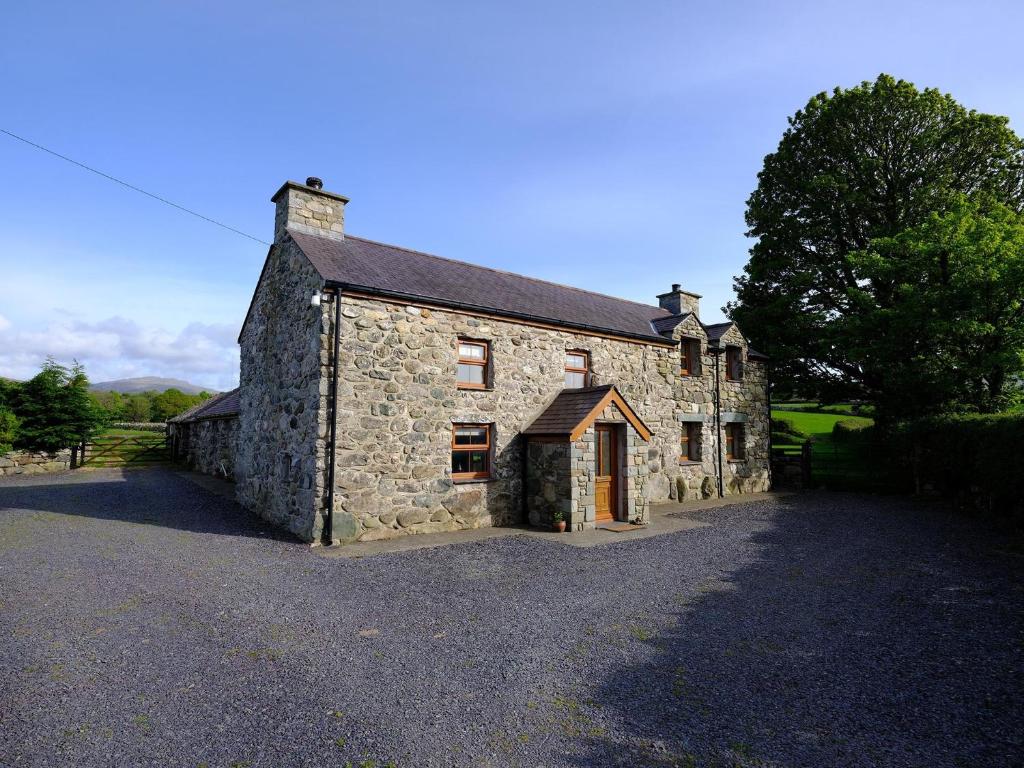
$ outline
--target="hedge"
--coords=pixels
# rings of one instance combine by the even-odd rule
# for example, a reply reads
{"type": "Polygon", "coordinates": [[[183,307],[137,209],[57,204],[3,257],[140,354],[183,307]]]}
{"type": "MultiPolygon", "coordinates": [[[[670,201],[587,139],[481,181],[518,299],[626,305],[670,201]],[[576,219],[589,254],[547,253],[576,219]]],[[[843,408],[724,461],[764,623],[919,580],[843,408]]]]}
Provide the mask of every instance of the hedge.
{"type": "Polygon", "coordinates": [[[908,456],[917,492],[937,492],[964,507],[984,512],[1008,521],[1024,523],[1024,413],[1009,413],[995,415],[944,416],[925,418],[903,426],[897,436],[902,453],[908,456]]]}
{"type": "Polygon", "coordinates": [[[835,442],[850,442],[856,440],[864,440],[873,435],[873,423],[857,419],[841,419],[833,424],[832,437],[835,442]]]}
{"type": "Polygon", "coordinates": [[[771,440],[773,445],[801,445],[808,439],[805,437],[786,432],[771,432],[771,440]]]}

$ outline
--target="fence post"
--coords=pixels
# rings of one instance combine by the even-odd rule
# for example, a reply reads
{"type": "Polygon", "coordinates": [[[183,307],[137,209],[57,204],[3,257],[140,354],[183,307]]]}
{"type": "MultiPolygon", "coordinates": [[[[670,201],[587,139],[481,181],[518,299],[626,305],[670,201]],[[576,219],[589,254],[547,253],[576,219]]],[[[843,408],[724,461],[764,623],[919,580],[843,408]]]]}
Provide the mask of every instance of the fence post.
{"type": "Polygon", "coordinates": [[[802,487],[806,489],[811,487],[812,476],[811,457],[811,441],[805,441],[801,448],[801,479],[802,487]]]}

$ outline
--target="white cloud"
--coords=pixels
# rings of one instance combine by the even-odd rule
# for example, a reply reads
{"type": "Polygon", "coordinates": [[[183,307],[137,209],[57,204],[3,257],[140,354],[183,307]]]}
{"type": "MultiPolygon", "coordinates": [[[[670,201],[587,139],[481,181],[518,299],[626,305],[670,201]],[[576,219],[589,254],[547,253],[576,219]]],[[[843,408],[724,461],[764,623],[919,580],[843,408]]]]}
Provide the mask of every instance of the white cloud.
{"type": "Polygon", "coordinates": [[[16,378],[29,378],[48,355],[66,363],[76,359],[85,365],[87,373],[93,381],[148,375],[182,378],[196,384],[224,389],[236,386],[238,373],[238,349],[235,336],[237,329],[232,325],[191,322],[177,333],[160,328],[144,327],[119,315],[95,323],[66,317],[51,321],[46,327],[21,328],[0,317],[0,373],[16,378]]]}

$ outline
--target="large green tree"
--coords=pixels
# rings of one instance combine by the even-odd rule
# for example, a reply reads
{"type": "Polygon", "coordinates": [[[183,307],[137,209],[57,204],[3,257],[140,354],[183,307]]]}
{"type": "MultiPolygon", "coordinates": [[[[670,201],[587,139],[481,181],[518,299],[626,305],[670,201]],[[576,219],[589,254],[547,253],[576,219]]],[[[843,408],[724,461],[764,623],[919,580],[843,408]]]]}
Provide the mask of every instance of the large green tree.
{"type": "Polygon", "coordinates": [[[933,213],[925,222],[894,237],[873,240],[870,249],[848,255],[849,264],[864,281],[864,287],[849,291],[856,311],[850,312],[838,324],[851,349],[879,377],[880,391],[876,399],[884,415],[912,417],[938,411],[996,412],[1010,405],[1024,367],[1024,215],[988,198],[970,199],[963,197],[944,213],[933,213]],[[884,293],[868,287],[886,285],[884,293]]]}
{"type": "MultiPolygon", "coordinates": [[[[775,380],[785,388],[828,397],[856,396],[898,407],[887,367],[893,363],[887,356],[875,356],[849,336],[852,328],[871,326],[871,317],[891,304],[906,270],[879,269],[879,261],[855,257],[868,252],[887,260],[908,258],[908,249],[872,247],[926,223],[932,215],[950,212],[967,197],[982,197],[1018,213],[1024,204],[1024,144],[1002,117],[967,110],[948,95],[882,75],[874,82],[815,96],[791,118],[777,150],[765,158],[758,185],[747,204],[748,235],[756,239],[743,275],[735,279],[737,298],[727,309],[757,347],[772,356],[775,380]]],[[[895,330],[908,345],[927,345],[936,325],[911,325],[895,330]]]]}
{"type": "Polygon", "coordinates": [[[17,436],[18,444],[31,448],[54,450],[71,446],[92,436],[102,419],[88,395],[88,381],[84,369],[76,362],[70,369],[48,358],[37,375],[20,385],[12,397],[14,410],[20,421],[17,436]]]}

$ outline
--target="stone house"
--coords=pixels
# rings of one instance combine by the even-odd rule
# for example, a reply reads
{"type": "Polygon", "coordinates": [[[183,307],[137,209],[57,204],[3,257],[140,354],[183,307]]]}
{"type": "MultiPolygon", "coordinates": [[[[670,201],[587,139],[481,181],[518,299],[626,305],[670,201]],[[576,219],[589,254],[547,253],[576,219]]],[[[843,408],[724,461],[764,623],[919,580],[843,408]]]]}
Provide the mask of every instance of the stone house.
{"type": "Polygon", "coordinates": [[[699,296],[674,285],[650,306],[355,237],[344,230],[347,197],[325,191],[313,177],[304,184],[287,181],[275,195],[275,235],[240,334],[241,364],[234,471],[239,502],[306,540],[343,542],[523,522],[545,526],[560,511],[573,531],[613,521],[646,522],[650,503],[766,490],[770,482],[765,357],[752,350],[734,323],[706,325],[700,321],[699,296]]]}

